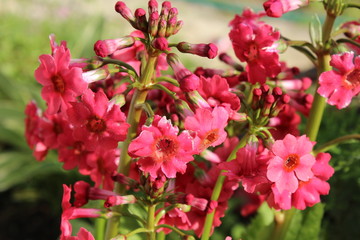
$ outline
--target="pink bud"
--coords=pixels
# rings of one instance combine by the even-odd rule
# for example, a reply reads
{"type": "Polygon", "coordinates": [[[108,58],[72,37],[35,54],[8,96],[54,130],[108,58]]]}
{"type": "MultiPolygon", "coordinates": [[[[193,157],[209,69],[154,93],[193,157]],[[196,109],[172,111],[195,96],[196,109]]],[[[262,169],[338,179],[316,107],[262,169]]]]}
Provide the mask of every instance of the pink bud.
{"type": "Polygon", "coordinates": [[[169,50],[168,43],[167,39],[163,37],[157,37],[159,38],[155,38],[152,43],[152,46],[156,49],[163,51],[169,50]]]}
{"type": "Polygon", "coordinates": [[[126,36],[122,38],[113,39],[99,40],[94,44],[94,50],[96,54],[97,55],[101,57],[105,57],[110,55],[114,53],[115,51],[132,46],[135,42],[135,38],[131,36],[126,36]]]}
{"type": "Polygon", "coordinates": [[[204,57],[209,57],[207,58],[212,59],[216,57],[217,53],[217,49],[216,45],[212,43],[208,44],[192,44],[185,42],[179,42],[176,47],[179,51],[185,53],[189,53],[204,57]]]}
{"type": "Polygon", "coordinates": [[[150,0],[148,3],[148,10],[150,16],[151,14],[158,11],[158,2],[155,0],[150,0]]]}
{"type": "Polygon", "coordinates": [[[135,12],[135,18],[137,29],[138,29],[144,32],[147,32],[148,26],[148,25],[146,17],[146,13],[144,9],[140,8],[137,8],[135,12]]]}
{"type": "Polygon", "coordinates": [[[124,196],[109,196],[106,200],[104,204],[104,207],[107,208],[118,205],[127,204],[135,203],[136,202],[136,198],[132,195],[128,195],[124,196]]]}
{"type": "Polygon", "coordinates": [[[125,3],[121,1],[118,1],[115,6],[115,11],[121,14],[126,20],[130,22],[134,22],[135,19],[133,14],[131,10],[127,7],[125,3]]]}
{"type": "Polygon", "coordinates": [[[149,19],[148,30],[151,35],[151,36],[155,36],[157,35],[159,20],[159,16],[158,12],[154,12],[150,14],[149,19]]]}

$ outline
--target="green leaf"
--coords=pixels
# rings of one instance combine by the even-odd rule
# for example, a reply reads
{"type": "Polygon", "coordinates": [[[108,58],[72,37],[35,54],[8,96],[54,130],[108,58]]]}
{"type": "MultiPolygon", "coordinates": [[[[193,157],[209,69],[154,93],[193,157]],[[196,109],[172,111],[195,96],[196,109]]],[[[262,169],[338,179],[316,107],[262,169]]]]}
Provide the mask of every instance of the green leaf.
{"type": "Polygon", "coordinates": [[[324,205],[320,203],[319,203],[314,206],[310,208],[306,209],[304,214],[303,219],[302,227],[299,232],[297,240],[310,240],[315,239],[313,240],[319,239],[319,235],[321,228],[321,223],[324,212],[324,205]]]}
{"type": "Polygon", "coordinates": [[[247,228],[246,232],[245,233],[242,237],[244,239],[250,240],[269,239],[269,237],[272,233],[275,225],[274,222],[274,215],[273,211],[269,207],[267,203],[263,203],[258,210],[257,216],[253,219],[251,223],[247,228]]]}
{"type": "Polygon", "coordinates": [[[313,16],[309,27],[311,42],[313,46],[317,46],[321,45],[322,41],[322,25],[321,23],[318,15],[314,15],[316,16],[313,16]]]}

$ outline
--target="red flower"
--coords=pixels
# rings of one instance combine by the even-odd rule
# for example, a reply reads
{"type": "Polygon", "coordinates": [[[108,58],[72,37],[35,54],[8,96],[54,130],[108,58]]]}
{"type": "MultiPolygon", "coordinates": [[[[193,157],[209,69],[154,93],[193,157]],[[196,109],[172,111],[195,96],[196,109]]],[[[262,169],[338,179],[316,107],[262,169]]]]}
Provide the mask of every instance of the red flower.
{"type": "Polygon", "coordinates": [[[266,77],[275,77],[281,70],[278,53],[275,47],[275,41],[279,40],[280,33],[276,31],[269,25],[263,24],[256,28],[246,24],[241,23],[233,27],[229,34],[235,53],[239,60],[248,64],[246,68],[248,75],[248,79],[253,85],[257,82],[264,84],[266,80],[266,77]]]}
{"type": "Polygon", "coordinates": [[[84,142],[86,149],[93,151],[99,145],[107,149],[116,148],[119,141],[125,140],[129,124],[125,122],[125,114],[121,112],[120,107],[109,101],[104,92],[101,90],[94,94],[91,90],[87,90],[82,97],[80,102],[73,102],[72,107],[68,109],[67,113],[70,121],[74,126],[74,138],[84,142]]]}
{"type": "Polygon", "coordinates": [[[309,0],[267,0],[263,5],[267,15],[271,17],[280,17],[285,13],[292,11],[309,4],[309,0]]]}

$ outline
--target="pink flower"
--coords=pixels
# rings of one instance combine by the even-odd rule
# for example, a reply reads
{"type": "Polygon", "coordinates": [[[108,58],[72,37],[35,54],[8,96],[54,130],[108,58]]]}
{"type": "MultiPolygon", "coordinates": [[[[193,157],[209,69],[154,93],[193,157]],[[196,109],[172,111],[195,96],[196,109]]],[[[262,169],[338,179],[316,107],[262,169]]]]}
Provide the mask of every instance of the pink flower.
{"type": "Polygon", "coordinates": [[[226,79],[219,76],[220,75],[215,75],[211,78],[207,78],[200,76],[200,84],[198,90],[199,94],[204,98],[211,107],[222,106],[228,111],[230,119],[239,119],[237,112],[240,108],[240,100],[238,96],[230,91],[229,85],[226,79]]]}
{"type": "Polygon", "coordinates": [[[215,107],[212,111],[205,109],[197,109],[195,116],[190,116],[185,119],[185,129],[192,131],[196,133],[196,139],[198,151],[201,152],[210,146],[214,147],[219,145],[225,141],[227,134],[224,130],[227,124],[228,118],[228,113],[225,108],[221,107],[215,107]]]}
{"type": "Polygon", "coordinates": [[[309,153],[312,151],[313,143],[304,135],[300,137],[296,137],[290,134],[287,134],[284,139],[275,141],[271,149],[275,156],[270,161],[267,170],[267,177],[271,182],[275,182],[276,187],[280,193],[286,191],[293,193],[299,188],[299,181],[307,181],[314,176],[314,175],[311,169],[315,162],[315,158],[309,153]]]}
{"type": "Polygon", "coordinates": [[[137,163],[142,171],[149,173],[155,179],[162,172],[167,178],[174,178],[177,172],[184,173],[186,169],[186,164],[193,159],[194,150],[193,144],[193,140],[187,130],[178,135],[179,131],[177,127],[172,126],[171,122],[164,117],[161,118],[159,115],[155,115],[152,125],[148,126],[143,125],[141,134],[131,142],[129,146],[129,154],[134,157],[140,157],[137,163]]]}
{"type": "Polygon", "coordinates": [[[270,17],[280,17],[285,13],[292,11],[309,4],[309,0],[267,0],[263,5],[267,15],[270,17]]]}
{"type": "Polygon", "coordinates": [[[81,235],[85,237],[86,236],[90,238],[70,238],[72,233],[72,226],[69,220],[75,219],[78,218],[99,217],[100,215],[100,210],[98,209],[85,209],[73,207],[69,201],[70,201],[71,193],[71,189],[63,183],[63,191],[62,206],[63,212],[61,218],[61,233],[60,240],[76,239],[83,240],[87,240],[94,239],[88,236],[88,234],[84,234],[88,231],[81,231],[81,235]]]}
{"type": "Polygon", "coordinates": [[[248,73],[248,79],[253,85],[257,82],[264,84],[266,80],[266,77],[275,77],[281,70],[281,65],[279,62],[279,58],[278,53],[275,47],[276,46],[275,41],[279,40],[280,34],[279,32],[274,30],[270,25],[263,24],[257,28],[251,26],[243,23],[240,23],[232,28],[229,34],[236,56],[243,62],[247,61],[247,65],[246,69],[248,73]]]}
{"type": "Polygon", "coordinates": [[[350,104],[351,100],[354,96],[358,95],[360,91],[360,56],[354,57],[354,52],[344,52],[346,53],[333,55],[331,57],[330,65],[336,69],[336,70],[327,71],[322,73],[319,78],[319,82],[320,86],[317,91],[323,97],[327,98],[327,102],[331,105],[336,105],[339,110],[346,107],[350,104]]]}
{"type": "Polygon", "coordinates": [[[320,195],[326,195],[329,193],[330,187],[329,183],[325,182],[334,174],[334,170],[329,164],[330,159],[331,155],[327,153],[319,153],[316,157],[316,162],[312,168],[314,175],[315,176],[306,182],[300,182],[298,190],[293,194],[292,199],[292,205],[296,208],[302,210],[306,208],[306,207],[310,207],[321,201],[320,200],[320,195]]]}
{"type": "Polygon", "coordinates": [[[74,138],[84,142],[86,149],[93,151],[99,145],[107,149],[116,148],[119,141],[125,140],[129,124],[125,122],[126,118],[124,113],[119,109],[121,108],[112,102],[111,103],[101,89],[97,93],[93,93],[90,89],[83,94],[80,102],[73,102],[72,107],[68,109],[67,113],[70,121],[74,126],[74,138]]]}
{"type": "Polygon", "coordinates": [[[260,25],[264,23],[264,22],[258,20],[262,17],[266,15],[264,11],[258,13],[254,13],[251,8],[245,8],[242,13],[241,15],[235,15],[235,18],[229,23],[229,27],[230,26],[233,28],[241,23],[243,23],[250,26],[254,28],[256,28],[260,25]]]}
{"type": "Polygon", "coordinates": [[[47,102],[48,106],[47,112],[50,114],[56,113],[60,110],[66,110],[68,107],[70,102],[76,101],[76,97],[80,96],[87,88],[87,83],[82,78],[82,72],[81,68],[73,67],[69,67],[70,61],[70,51],[62,44],[54,49],[53,55],[42,55],[39,57],[40,65],[35,71],[35,77],[38,82],[43,85],[42,94],[43,99],[47,102]]]}

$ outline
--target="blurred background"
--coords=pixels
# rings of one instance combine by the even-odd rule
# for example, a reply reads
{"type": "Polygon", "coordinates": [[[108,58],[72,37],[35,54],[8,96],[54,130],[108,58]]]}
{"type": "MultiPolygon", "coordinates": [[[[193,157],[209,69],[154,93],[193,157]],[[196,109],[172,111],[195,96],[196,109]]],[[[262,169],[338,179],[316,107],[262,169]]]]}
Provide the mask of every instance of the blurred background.
{"type": "MultiPolygon", "coordinates": [[[[116,38],[129,34],[132,30],[127,22],[113,10],[116,0],[54,0],[50,1],[38,0],[6,0],[0,2],[0,240],[46,240],[57,239],[60,233],[59,229],[61,210],[62,184],[71,184],[80,179],[89,180],[75,171],[65,172],[57,161],[55,153],[51,153],[43,163],[36,162],[24,139],[24,109],[26,104],[33,99],[43,106],[40,96],[40,86],[33,77],[34,70],[39,66],[38,55],[51,53],[48,35],[54,33],[58,42],[66,39],[73,58],[88,57],[93,56],[93,44],[100,39],[116,38]]],[[[360,229],[355,224],[360,218],[360,149],[357,143],[348,142],[331,150],[332,158],[331,163],[336,172],[330,181],[331,187],[330,195],[325,197],[325,216],[322,226],[321,239],[360,239],[360,229]]],[[[185,41],[196,43],[217,42],[221,50],[233,55],[227,35],[229,31],[228,23],[237,14],[241,14],[244,7],[250,7],[256,11],[262,10],[262,1],[202,0],[173,0],[173,5],[179,9],[179,18],[185,22],[182,30],[172,38],[172,42],[185,41]]],[[[352,107],[338,111],[333,106],[326,109],[324,121],[321,127],[318,142],[323,143],[342,135],[360,132],[359,115],[359,99],[353,101],[352,107]]],[[[308,40],[308,25],[313,13],[322,9],[322,4],[315,4],[311,7],[286,14],[280,19],[263,18],[266,22],[280,29],[283,35],[295,40],[308,40]]],[[[214,234],[214,239],[223,239],[228,235],[239,236],[245,225],[251,221],[251,217],[246,219],[240,217],[237,199],[230,203],[229,218],[214,234]]],[[[290,50],[280,57],[291,67],[298,66],[302,72],[313,73],[311,62],[294,50],[290,50]]],[[[193,71],[197,66],[221,68],[227,67],[218,60],[209,60],[190,55],[180,55],[186,66],[193,71]]],[[[124,0],[132,10],[139,7],[147,8],[147,0],[124,0]]],[[[79,219],[73,222],[75,233],[81,225],[91,230],[92,221],[79,219]]],[[[346,11],[337,23],[354,18],[360,12],[346,11]]]]}

